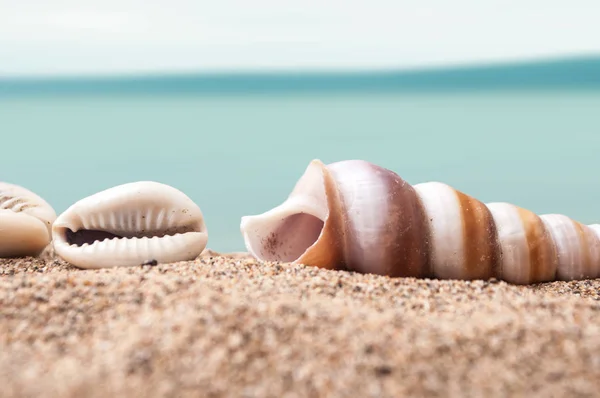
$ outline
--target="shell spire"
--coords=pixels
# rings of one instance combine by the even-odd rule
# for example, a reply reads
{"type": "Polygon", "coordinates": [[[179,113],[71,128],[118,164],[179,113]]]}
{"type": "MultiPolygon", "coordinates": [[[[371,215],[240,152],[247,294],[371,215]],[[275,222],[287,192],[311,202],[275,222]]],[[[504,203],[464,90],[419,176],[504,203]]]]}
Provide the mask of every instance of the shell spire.
{"type": "Polygon", "coordinates": [[[289,196],[282,204],[262,214],[242,217],[241,230],[248,251],[259,260],[291,262],[331,269],[343,269],[389,276],[472,280],[495,278],[520,285],[555,280],[570,280],[600,277],[600,225],[584,225],[563,215],[549,214],[539,216],[530,211],[508,203],[483,203],[443,183],[429,182],[411,186],[394,172],[362,160],[347,160],[326,165],[313,159],[289,196]]]}

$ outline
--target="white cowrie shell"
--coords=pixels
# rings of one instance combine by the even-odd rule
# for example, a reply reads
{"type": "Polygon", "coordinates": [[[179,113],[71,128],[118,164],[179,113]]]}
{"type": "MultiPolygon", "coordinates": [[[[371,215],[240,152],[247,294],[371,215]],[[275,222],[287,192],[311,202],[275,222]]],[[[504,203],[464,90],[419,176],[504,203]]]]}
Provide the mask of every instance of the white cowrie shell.
{"type": "Polygon", "coordinates": [[[150,181],[142,181],[121,185],[102,191],[76,202],[57,218],[52,228],[53,242],[56,254],[66,261],[78,267],[86,269],[141,265],[148,262],[167,263],[194,259],[206,248],[208,233],[201,210],[190,198],[180,191],[168,185],[150,181]]]}
{"type": "Polygon", "coordinates": [[[56,217],[54,209],[44,200],[36,194],[20,186],[0,181],[0,257],[38,256],[51,241],[51,227],[56,217]]]}

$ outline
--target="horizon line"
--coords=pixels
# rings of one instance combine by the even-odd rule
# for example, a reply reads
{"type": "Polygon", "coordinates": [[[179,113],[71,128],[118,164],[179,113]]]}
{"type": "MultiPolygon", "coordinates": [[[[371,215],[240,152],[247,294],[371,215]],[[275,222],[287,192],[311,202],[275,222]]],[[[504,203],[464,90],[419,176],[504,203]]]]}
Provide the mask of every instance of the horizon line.
{"type": "Polygon", "coordinates": [[[205,70],[197,69],[153,71],[139,71],[103,73],[63,74],[0,75],[0,83],[8,82],[40,82],[108,80],[138,80],[171,78],[254,77],[311,77],[315,76],[350,77],[367,77],[373,75],[391,75],[432,73],[456,71],[463,72],[470,70],[484,70],[557,64],[591,61],[600,61],[600,53],[596,54],[564,55],[519,59],[488,61],[455,62],[446,64],[425,64],[421,66],[400,67],[362,68],[277,68],[273,69],[265,68],[215,69],[205,70]]]}
{"type": "Polygon", "coordinates": [[[271,72],[205,73],[151,74],[124,76],[59,77],[26,79],[0,78],[0,96],[57,94],[61,95],[84,94],[115,94],[119,95],[144,94],[236,94],[338,92],[430,92],[498,90],[553,90],[557,89],[600,90],[600,55],[581,57],[566,57],[533,61],[489,64],[442,68],[426,68],[406,70],[390,70],[374,71],[370,70],[335,72],[271,72]]]}

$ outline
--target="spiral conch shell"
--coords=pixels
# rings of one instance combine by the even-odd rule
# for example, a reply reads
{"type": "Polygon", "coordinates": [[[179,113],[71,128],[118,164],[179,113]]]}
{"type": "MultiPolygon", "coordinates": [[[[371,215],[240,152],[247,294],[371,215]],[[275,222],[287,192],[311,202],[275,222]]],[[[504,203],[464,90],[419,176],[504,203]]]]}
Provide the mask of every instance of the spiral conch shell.
{"type": "Polygon", "coordinates": [[[0,181],[0,257],[5,258],[31,256],[38,256],[51,241],[51,227],[56,217],[54,209],[44,200],[36,194],[20,186],[0,181]]]}
{"type": "Polygon", "coordinates": [[[142,181],[121,185],[102,191],[76,202],[57,218],[52,229],[55,252],[66,261],[78,267],[86,269],[141,265],[145,263],[166,263],[195,259],[207,245],[208,233],[201,210],[190,198],[176,188],[156,182],[142,181]]]}
{"type": "Polygon", "coordinates": [[[516,284],[524,284],[556,280],[570,280],[600,277],[600,225],[587,226],[559,214],[538,215],[509,203],[483,203],[443,183],[429,182],[412,186],[391,171],[365,161],[351,160],[325,165],[320,160],[313,160],[285,202],[263,214],[242,217],[241,230],[248,251],[259,260],[291,262],[331,269],[345,269],[359,272],[401,277],[424,277],[446,279],[488,279],[492,277],[516,284]]]}

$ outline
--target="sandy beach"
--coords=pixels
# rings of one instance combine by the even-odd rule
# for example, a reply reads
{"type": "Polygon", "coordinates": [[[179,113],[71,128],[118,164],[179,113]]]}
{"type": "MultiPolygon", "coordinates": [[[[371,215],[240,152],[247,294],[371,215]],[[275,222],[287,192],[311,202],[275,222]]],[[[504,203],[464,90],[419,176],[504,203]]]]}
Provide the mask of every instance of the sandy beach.
{"type": "Polygon", "coordinates": [[[224,256],[209,252],[194,261],[163,265],[82,271],[52,257],[0,260],[0,384],[3,397],[205,396],[210,397],[388,397],[413,396],[491,397],[496,396],[600,396],[600,280],[550,283],[533,286],[516,286],[496,281],[466,282],[391,278],[256,261],[242,255],[224,256]]]}

